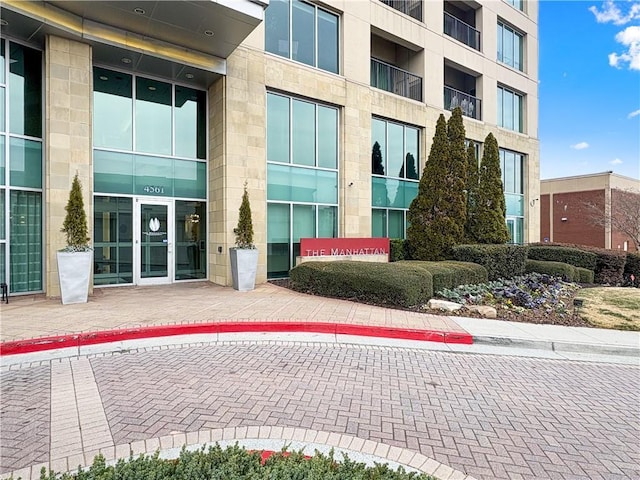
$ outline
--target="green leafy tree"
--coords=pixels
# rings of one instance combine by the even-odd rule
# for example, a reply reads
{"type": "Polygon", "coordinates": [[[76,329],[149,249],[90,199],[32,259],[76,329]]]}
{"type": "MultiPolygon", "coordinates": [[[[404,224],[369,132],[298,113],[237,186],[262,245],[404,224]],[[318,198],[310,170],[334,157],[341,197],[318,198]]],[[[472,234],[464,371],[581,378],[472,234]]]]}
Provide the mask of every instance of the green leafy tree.
{"type": "Polygon", "coordinates": [[[465,226],[465,235],[467,243],[478,243],[474,235],[477,228],[477,199],[479,188],[479,180],[478,161],[476,157],[476,151],[474,143],[470,142],[467,149],[467,220],[465,226]]]}
{"type": "Polygon", "coordinates": [[[492,133],[489,133],[485,141],[485,145],[479,172],[479,185],[475,215],[474,227],[471,233],[478,243],[491,244],[499,244],[506,243],[509,239],[509,234],[506,224],[506,208],[500,163],[498,143],[492,133]]]}
{"type": "Polygon", "coordinates": [[[61,231],[66,234],[67,247],[63,250],[68,251],[85,251],[90,250],[89,243],[87,220],[82,193],[82,187],[77,173],[73,180],[68,202],[65,208],[66,214],[61,231]]]}
{"type": "Polygon", "coordinates": [[[254,233],[253,228],[251,210],[248,192],[247,189],[247,184],[245,181],[243,195],[241,205],[239,211],[239,217],[237,226],[233,231],[236,236],[235,243],[238,248],[245,249],[254,249],[253,238],[254,233]]]}

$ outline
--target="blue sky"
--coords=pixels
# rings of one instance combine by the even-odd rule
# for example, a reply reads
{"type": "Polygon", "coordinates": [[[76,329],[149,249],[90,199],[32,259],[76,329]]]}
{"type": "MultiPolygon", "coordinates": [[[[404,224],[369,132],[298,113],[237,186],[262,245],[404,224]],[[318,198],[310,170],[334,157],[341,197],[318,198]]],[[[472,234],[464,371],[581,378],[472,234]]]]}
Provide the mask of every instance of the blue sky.
{"type": "Polygon", "coordinates": [[[610,171],[640,180],[640,0],[598,1],[569,1],[541,0],[539,17],[540,75],[539,93],[540,99],[539,124],[541,179],[610,171]]]}

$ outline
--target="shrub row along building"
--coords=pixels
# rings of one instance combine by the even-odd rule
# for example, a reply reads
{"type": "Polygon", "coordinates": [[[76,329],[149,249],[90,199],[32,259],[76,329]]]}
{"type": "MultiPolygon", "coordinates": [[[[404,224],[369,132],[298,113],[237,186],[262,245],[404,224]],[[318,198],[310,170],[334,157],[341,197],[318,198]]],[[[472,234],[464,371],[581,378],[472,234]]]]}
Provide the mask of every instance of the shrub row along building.
{"type": "Polygon", "coordinates": [[[483,140],[490,131],[498,138],[511,239],[517,243],[539,240],[539,195],[538,96],[538,1],[528,0],[489,1],[345,0],[126,1],[3,1],[1,5],[0,108],[0,275],[12,294],[44,292],[49,296],[59,295],[55,252],[65,244],[61,228],[72,178],[78,173],[83,185],[94,253],[93,285],[141,285],[205,279],[224,285],[230,284],[228,249],[232,244],[244,182],[248,183],[257,245],[260,251],[258,282],[286,275],[299,253],[300,237],[404,237],[407,227],[406,214],[424,167],[438,115],[459,106],[463,110],[468,141],[476,143],[480,159],[483,140]]]}

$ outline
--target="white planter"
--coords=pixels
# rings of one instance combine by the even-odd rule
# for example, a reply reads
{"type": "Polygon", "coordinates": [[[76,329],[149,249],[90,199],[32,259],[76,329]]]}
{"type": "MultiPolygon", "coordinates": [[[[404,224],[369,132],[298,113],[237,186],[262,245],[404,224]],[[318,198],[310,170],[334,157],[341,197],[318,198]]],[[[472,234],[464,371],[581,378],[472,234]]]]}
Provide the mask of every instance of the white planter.
{"type": "Polygon", "coordinates": [[[93,251],[86,252],[57,252],[58,269],[61,292],[62,303],[66,305],[68,304],[83,303],[87,302],[93,259],[93,251]]]}
{"type": "Polygon", "coordinates": [[[240,291],[249,291],[254,289],[258,262],[258,249],[243,249],[229,248],[231,264],[233,288],[240,291]]]}

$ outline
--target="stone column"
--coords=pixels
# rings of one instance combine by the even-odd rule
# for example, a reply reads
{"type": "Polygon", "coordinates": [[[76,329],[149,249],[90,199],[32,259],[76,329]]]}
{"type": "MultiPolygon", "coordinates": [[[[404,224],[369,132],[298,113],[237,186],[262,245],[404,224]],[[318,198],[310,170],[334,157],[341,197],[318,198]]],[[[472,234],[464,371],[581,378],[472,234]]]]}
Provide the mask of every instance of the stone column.
{"type": "Polygon", "coordinates": [[[44,137],[45,161],[44,197],[45,207],[45,289],[47,297],[55,297],[60,295],[56,255],[57,250],[66,246],[65,235],[61,231],[65,215],[65,209],[74,175],[78,173],[83,189],[83,194],[89,229],[89,237],[93,239],[93,203],[92,199],[93,185],[92,156],[92,51],[90,45],[79,42],[50,35],[46,37],[45,50],[45,133],[44,137]]]}

